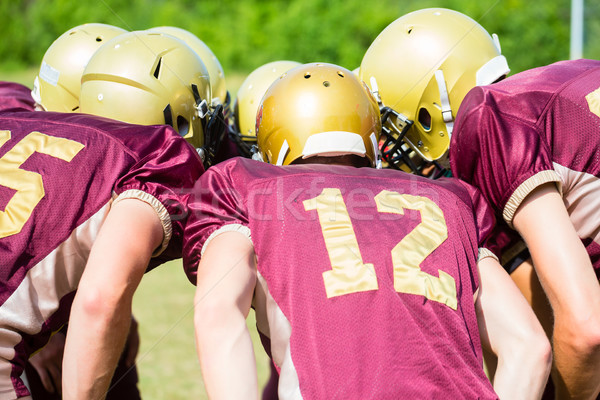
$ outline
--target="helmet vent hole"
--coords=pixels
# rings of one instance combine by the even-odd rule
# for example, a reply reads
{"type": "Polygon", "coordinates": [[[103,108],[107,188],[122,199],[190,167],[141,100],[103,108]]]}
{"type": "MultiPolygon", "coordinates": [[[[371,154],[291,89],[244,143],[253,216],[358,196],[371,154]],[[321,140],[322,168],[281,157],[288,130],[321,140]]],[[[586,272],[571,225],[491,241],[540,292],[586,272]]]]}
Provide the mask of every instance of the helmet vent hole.
{"type": "Polygon", "coordinates": [[[337,75],[343,78],[345,77],[344,73],[341,71],[337,71],[337,75]]]}
{"type": "Polygon", "coordinates": [[[170,105],[171,104],[167,105],[163,111],[164,118],[165,120],[165,124],[173,127],[173,123],[171,107],[170,105]]]}
{"type": "Polygon", "coordinates": [[[201,102],[201,98],[197,85],[192,83],[191,86],[193,95],[195,100],[195,104],[197,105],[201,102]]]}
{"type": "Polygon", "coordinates": [[[305,73],[304,77],[305,79],[309,79],[311,76],[311,74],[307,72],[308,73],[305,73]]]}
{"type": "Polygon", "coordinates": [[[421,125],[425,131],[429,131],[431,128],[431,116],[429,112],[424,108],[419,109],[418,117],[418,121],[421,125]]]}
{"type": "Polygon", "coordinates": [[[96,42],[100,42],[104,40],[103,39],[101,36],[97,36],[99,37],[96,37],[96,42]]]}
{"type": "Polygon", "coordinates": [[[159,59],[155,69],[153,73],[153,76],[157,79],[159,78],[162,62],[162,57],[160,58],[159,59]]]}
{"type": "Polygon", "coordinates": [[[177,125],[180,136],[185,136],[188,134],[189,130],[189,123],[187,119],[181,116],[177,116],[177,125]]]}
{"type": "Polygon", "coordinates": [[[324,87],[328,87],[330,86],[330,82],[328,81],[324,81],[323,84],[324,87]]]}
{"type": "Polygon", "coordinates": [[[412,26],[407,29],[407,34],[409,34],[409,36],[412,32],[413,28],[412,26]]]}

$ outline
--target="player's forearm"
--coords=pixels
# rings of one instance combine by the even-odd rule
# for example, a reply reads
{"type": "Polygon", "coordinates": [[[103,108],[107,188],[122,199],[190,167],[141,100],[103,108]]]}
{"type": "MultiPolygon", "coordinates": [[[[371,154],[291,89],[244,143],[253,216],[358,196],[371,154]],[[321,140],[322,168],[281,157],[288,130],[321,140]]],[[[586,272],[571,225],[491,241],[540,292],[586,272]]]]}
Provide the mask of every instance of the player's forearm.
{"type": "Polygon", "coordinates": [[[549,374],[552,357],[550,344],[541,326],[531,308],[514,283],[495,259],[488,257],[479,261],[480,285],[476,306],[482,345],[498,357],[498,364],[494,379],[494,388],[501,399],[540,399],[549,374]]]}
{"type": "Polygon", "coordinates": [[[198,354],[207,393],[211,399],[252,399],[258,397],[258,389],[255,359],[252,341],[246,323],[244,315],[238,312],[226,319],[221,316],[228,310],[215,310],[219,316],[215,319],[201,309],[196,311],[196,337],[198,354]]]}
{"type": "Polygon", "coordinates": [[[255,360],[252,343],[246,323],[246,318],[250,310],[256,281],[256,273],[253,247],[249,238],[238,232],[227,232],[217,235],[207,246],[198,268],[197,287],[194,301],[195,307],[194,319],[198,354],[207,391],[211,399],[252,399],[258,397],[258,390],[255,360]]]}
{"type": "Polygon", "coordinates": [[[162,227],[154,209],[140,200],[127,199],[115,204],[109,213],[93,246],[74,300],[70,317],[63,363],[63,390],[65,399],[101,399],[105,397],[110,381],[126,340],[131,320],[131,306],[134,293],[144,273],[152,252],[162,240],[162,227]]]}
{"type": "Polygon", "coordinates": [[[90,305],[91,295],[88,298],[74,304],[68,334],[63,365],[63,377],[64,399],[102,399],[106,396],[113,373],[123,348],[129,328],[131,311],[130,304],[123,303],[114,308],[100,300],[94,307],[90,305]]]}

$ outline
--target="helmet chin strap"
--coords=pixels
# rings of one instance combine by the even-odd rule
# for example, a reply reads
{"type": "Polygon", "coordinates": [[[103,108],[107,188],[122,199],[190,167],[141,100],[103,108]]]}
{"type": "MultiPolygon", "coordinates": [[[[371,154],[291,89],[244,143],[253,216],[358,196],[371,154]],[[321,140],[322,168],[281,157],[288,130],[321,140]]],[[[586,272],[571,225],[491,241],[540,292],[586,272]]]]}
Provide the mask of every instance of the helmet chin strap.
{"type": "Polygon", "coordinates": [[[194,107],[196,108],[198,117],[202,119],[203,118],[209,113],[209,109],[207,101],[204,99],[200,102],[194,107]]]}
{"type": "Polygon", "coordinates": [[[369,137],[373,152],[374,156],[374,167],[377,169],[382,169],[382,163],[381,154],[379,148],[379,146],[376,134],[373,132],[369,137]]]}
{"type": "Polygon", "coordinates": [[[448,92],[444,77],[443,71],[438,69],[435,73],[435,76],[439,90],[442,110],[443,119],[446,125],[449,138],[451,138],[453,127],[453,119],[452,110],[450,104],[448,92]]]}

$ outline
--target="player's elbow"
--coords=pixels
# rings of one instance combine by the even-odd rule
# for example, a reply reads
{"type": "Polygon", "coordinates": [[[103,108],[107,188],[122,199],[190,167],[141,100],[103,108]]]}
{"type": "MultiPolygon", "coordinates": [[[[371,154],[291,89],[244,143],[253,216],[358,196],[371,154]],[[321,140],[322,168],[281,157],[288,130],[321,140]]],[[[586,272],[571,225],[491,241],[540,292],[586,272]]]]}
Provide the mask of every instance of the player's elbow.
{"type": "Polygon", "coordinates": [[[568,329],[561,329],[557,332],[555,332],[555,337],[560,334],[563,338],[561,341],[571,347],[576,354],[595,355],[596,357],[600,357],[600,316],[593,314],[586,318],[581,318],[564,325],[568,329]],[[567,334],[563,334],[566,330],[567,334]]]}
{"type": "MultiPolygon", "coordinates": [[[[89,286],[82,290],[78,290],[74,301],[73,308],[76,312],[85,317],[98,323],[109,321],[115,318],[116,310],[125,310],[128,304],[130,309],[131,302],[126,300],[122,294],[116,295],[109,293],[101,287],[89,286]]],[[[126,314],[130,317],[130,311],[126,314]]]]}
{"type": "Polygon", "coordinates": [[[544,373],[546,377],[549,375],[552,363],[552,348],[549,340],[541,327],[537,326],[528,328],[524,327],[520,330],[519,334],[513,336],[511,340],[505,340],[498,355],[500,361],[506,365],[510,365],[515,369],[529,369],[544,373]]]}
{"type": "Polygon", "coordinates": [[[194,320],[194,324],[196,332],[196,337],[206,343],[211,342],[214,340],[219,340],[220,333],[227,328],[229,314],[230,316],[233,311],[231,302],[216,296],[199,296],[197,293],[195,299],[194,320]]]}
{"type": "Polygon", "coordinates": [[[202,335],[212,331],[211,324],[217,324],[214,326],[218,326],[219,319],[218,317],[220,306],[219,302],[213,300],[208,296],[201,299],[197,294],[195,298],[194,317],[194,324],[197,334],[198,335],[202,335]]]}
{"type": "Polygon", "coordinates": [[[529,348],[528,352],[531,352],[533,358],[540,369],[540,371],[545,371],[546,378],[549,376],[552,364],[553,359],[552,352],[552,347],[550,342],[544,332],[540,335],[536,335],[536,337],[529,340],[528,346],[529,348]]]}
{"type": "Polygon", "coordinates": [[[100,317],[110,312],[108,305],[104,300],[101,291],[95,288],[90,288],[90,290],[83,291],[79,290],[76,296],[74,307],[78,308],[82,312],[87,315],[92,316],[100,317]]]}
{"type": "Polygon", "coordinates": [[[245,319],[245,315],[234,296],[206,295],[200,295],[197,293],[195,299],[194,324],[196,331],[196,338],[206,343],[212,343],[221,341],[226,337],[234,336],[246,327],[245,319]]]}
{"type": "Polygon", "coordinates": [[[526,336],[520,347],[522,359],[529,359],[542,371],[547,371],[549,375],[552,363],[552,348],[549,340],[543,330],[539,329],[531,332],[530,334],[526,336]]]}

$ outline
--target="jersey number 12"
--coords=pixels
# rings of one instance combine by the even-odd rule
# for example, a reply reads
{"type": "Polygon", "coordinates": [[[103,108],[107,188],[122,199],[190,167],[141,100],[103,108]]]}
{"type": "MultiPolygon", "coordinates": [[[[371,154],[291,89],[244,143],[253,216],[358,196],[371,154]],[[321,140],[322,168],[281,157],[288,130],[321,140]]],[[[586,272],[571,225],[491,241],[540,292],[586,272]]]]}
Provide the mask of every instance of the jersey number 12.
{"type": "MultiPolygon", "coordinates": [[[[447,228],[443,213],[439,206],[427,197],[416,196],[384,190],[374,197],[378,212],[404,214],[404,209],[417,210],[421,213],[421,223],[405,236],[391,251],[394,280],[394,289],[398,292],[424,296],[430,300],[442,303],[455,310],[457,306],[457,295],[455,279],[440,269],[438,278],[421,270],[420,264],[448,238],[447,228]]],[[[331,263],[331,269],[322,274],[328,298],[361,291],[378,290],[378,284],[373,264],[364,264],[352,223],[340,190],[333,188],[325,188],[318,196],[303,202],[306,211],[316,210],[331,263]]]]}

